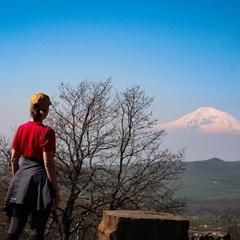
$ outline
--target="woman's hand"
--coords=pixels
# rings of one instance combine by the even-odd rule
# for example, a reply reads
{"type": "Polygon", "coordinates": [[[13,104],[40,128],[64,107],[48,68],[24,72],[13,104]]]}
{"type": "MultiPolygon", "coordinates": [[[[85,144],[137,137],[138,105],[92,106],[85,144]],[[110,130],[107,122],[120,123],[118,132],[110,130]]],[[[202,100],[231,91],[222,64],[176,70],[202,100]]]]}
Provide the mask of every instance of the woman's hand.
{"type": "Polygon", "coordinates": [[[52,205],[52,208],[57,208],[59,204],[61,199],[60,200],[60,196],[61,195],[57,194],[55,199],[52,205]]]}
{"type": "Polygon", "coordinates": [[[12,149],[11,160],[12,171],[12,175],[14,176],[16,172],[17,172],[19,168],[19,164],[18,163],[21,155],[19,151],[12,149]]]}

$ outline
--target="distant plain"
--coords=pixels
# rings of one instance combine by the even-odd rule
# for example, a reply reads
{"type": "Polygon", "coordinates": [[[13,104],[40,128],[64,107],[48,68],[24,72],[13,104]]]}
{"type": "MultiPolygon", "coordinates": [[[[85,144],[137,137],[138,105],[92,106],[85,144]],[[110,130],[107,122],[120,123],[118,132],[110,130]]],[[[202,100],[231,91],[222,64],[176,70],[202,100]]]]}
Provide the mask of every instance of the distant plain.
{"type": "Polygon", "coordinates": [[[216,158],[215,158],[204,161],[186,162],[186,169],[183,174],[181,181],[182,185],[182,189],[180,192],[180,196],[186,198],[188,204],[187,205],[186,212],[190,215],[200,215],[209,213],[218,214],[222,212],[228,208],[240,212],[240,161],[226,162],[216,158]]]}

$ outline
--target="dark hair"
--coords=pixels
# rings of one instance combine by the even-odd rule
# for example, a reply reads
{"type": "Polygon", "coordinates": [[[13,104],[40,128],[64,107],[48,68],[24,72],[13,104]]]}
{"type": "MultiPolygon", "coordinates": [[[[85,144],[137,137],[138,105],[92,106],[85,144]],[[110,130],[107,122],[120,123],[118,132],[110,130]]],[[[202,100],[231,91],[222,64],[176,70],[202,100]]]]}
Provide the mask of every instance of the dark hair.
{"type": "Polygon", "coordinates": [[[40,120],[40,119],[42,115],[45,111],[39,109],[39,104],[34,104],[34,109],[31,110],[30,114],[33,119],[35,122],[40,120]]]}

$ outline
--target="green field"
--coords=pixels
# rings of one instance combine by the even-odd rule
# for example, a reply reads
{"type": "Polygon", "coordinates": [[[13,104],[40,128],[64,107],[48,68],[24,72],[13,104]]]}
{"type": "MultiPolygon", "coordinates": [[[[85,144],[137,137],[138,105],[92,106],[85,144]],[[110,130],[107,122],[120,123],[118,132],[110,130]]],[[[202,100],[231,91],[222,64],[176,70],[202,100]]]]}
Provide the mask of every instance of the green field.
{"type": "Polygon", "coordinates": [[[236,211],[240,209],[240,161],[234,162],[225,162],[221,160],[215,158],[208,160],[204,161],[188,162],[186,164],[186,169],[184,173],[181,181],[183,186],[179,196],[186,198],[188,203],[187,207],[187,211],[192,214],[204,214],[208,212],[217,213],[222,211],[227,208],[237,209],[236,211]]]}

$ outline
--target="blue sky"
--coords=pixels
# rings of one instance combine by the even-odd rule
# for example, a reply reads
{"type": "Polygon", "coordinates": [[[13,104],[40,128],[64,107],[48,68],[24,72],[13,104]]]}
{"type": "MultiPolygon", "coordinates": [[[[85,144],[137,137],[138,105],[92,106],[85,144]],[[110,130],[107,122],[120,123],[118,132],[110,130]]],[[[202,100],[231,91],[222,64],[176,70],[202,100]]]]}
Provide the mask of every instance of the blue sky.
{"type": "Polygon", "coordinates": [[[86,79],[90,81],[104,81],[111,77],[113,86],[118,90],[124,90],[127,86],[140,85],[145,91],[148,96],[156,96],[152,109],[155,117],[162,123],[175,120],[203,106],[216,108],[230,113],[240,120],[240,93],[240,2],[231,0],[227,1],[217,0],[208,1],[204,0],[158,1],[81,1],[17,1],[0,1],[0,96],[1,124],[0,133],[9,133],[9,129],[27,120],[29,116],[28,110],[29,100],[33,93],[43,91],[51,96],[58,94],[58,86],[63,82],[75,85],[86,79]]]}

